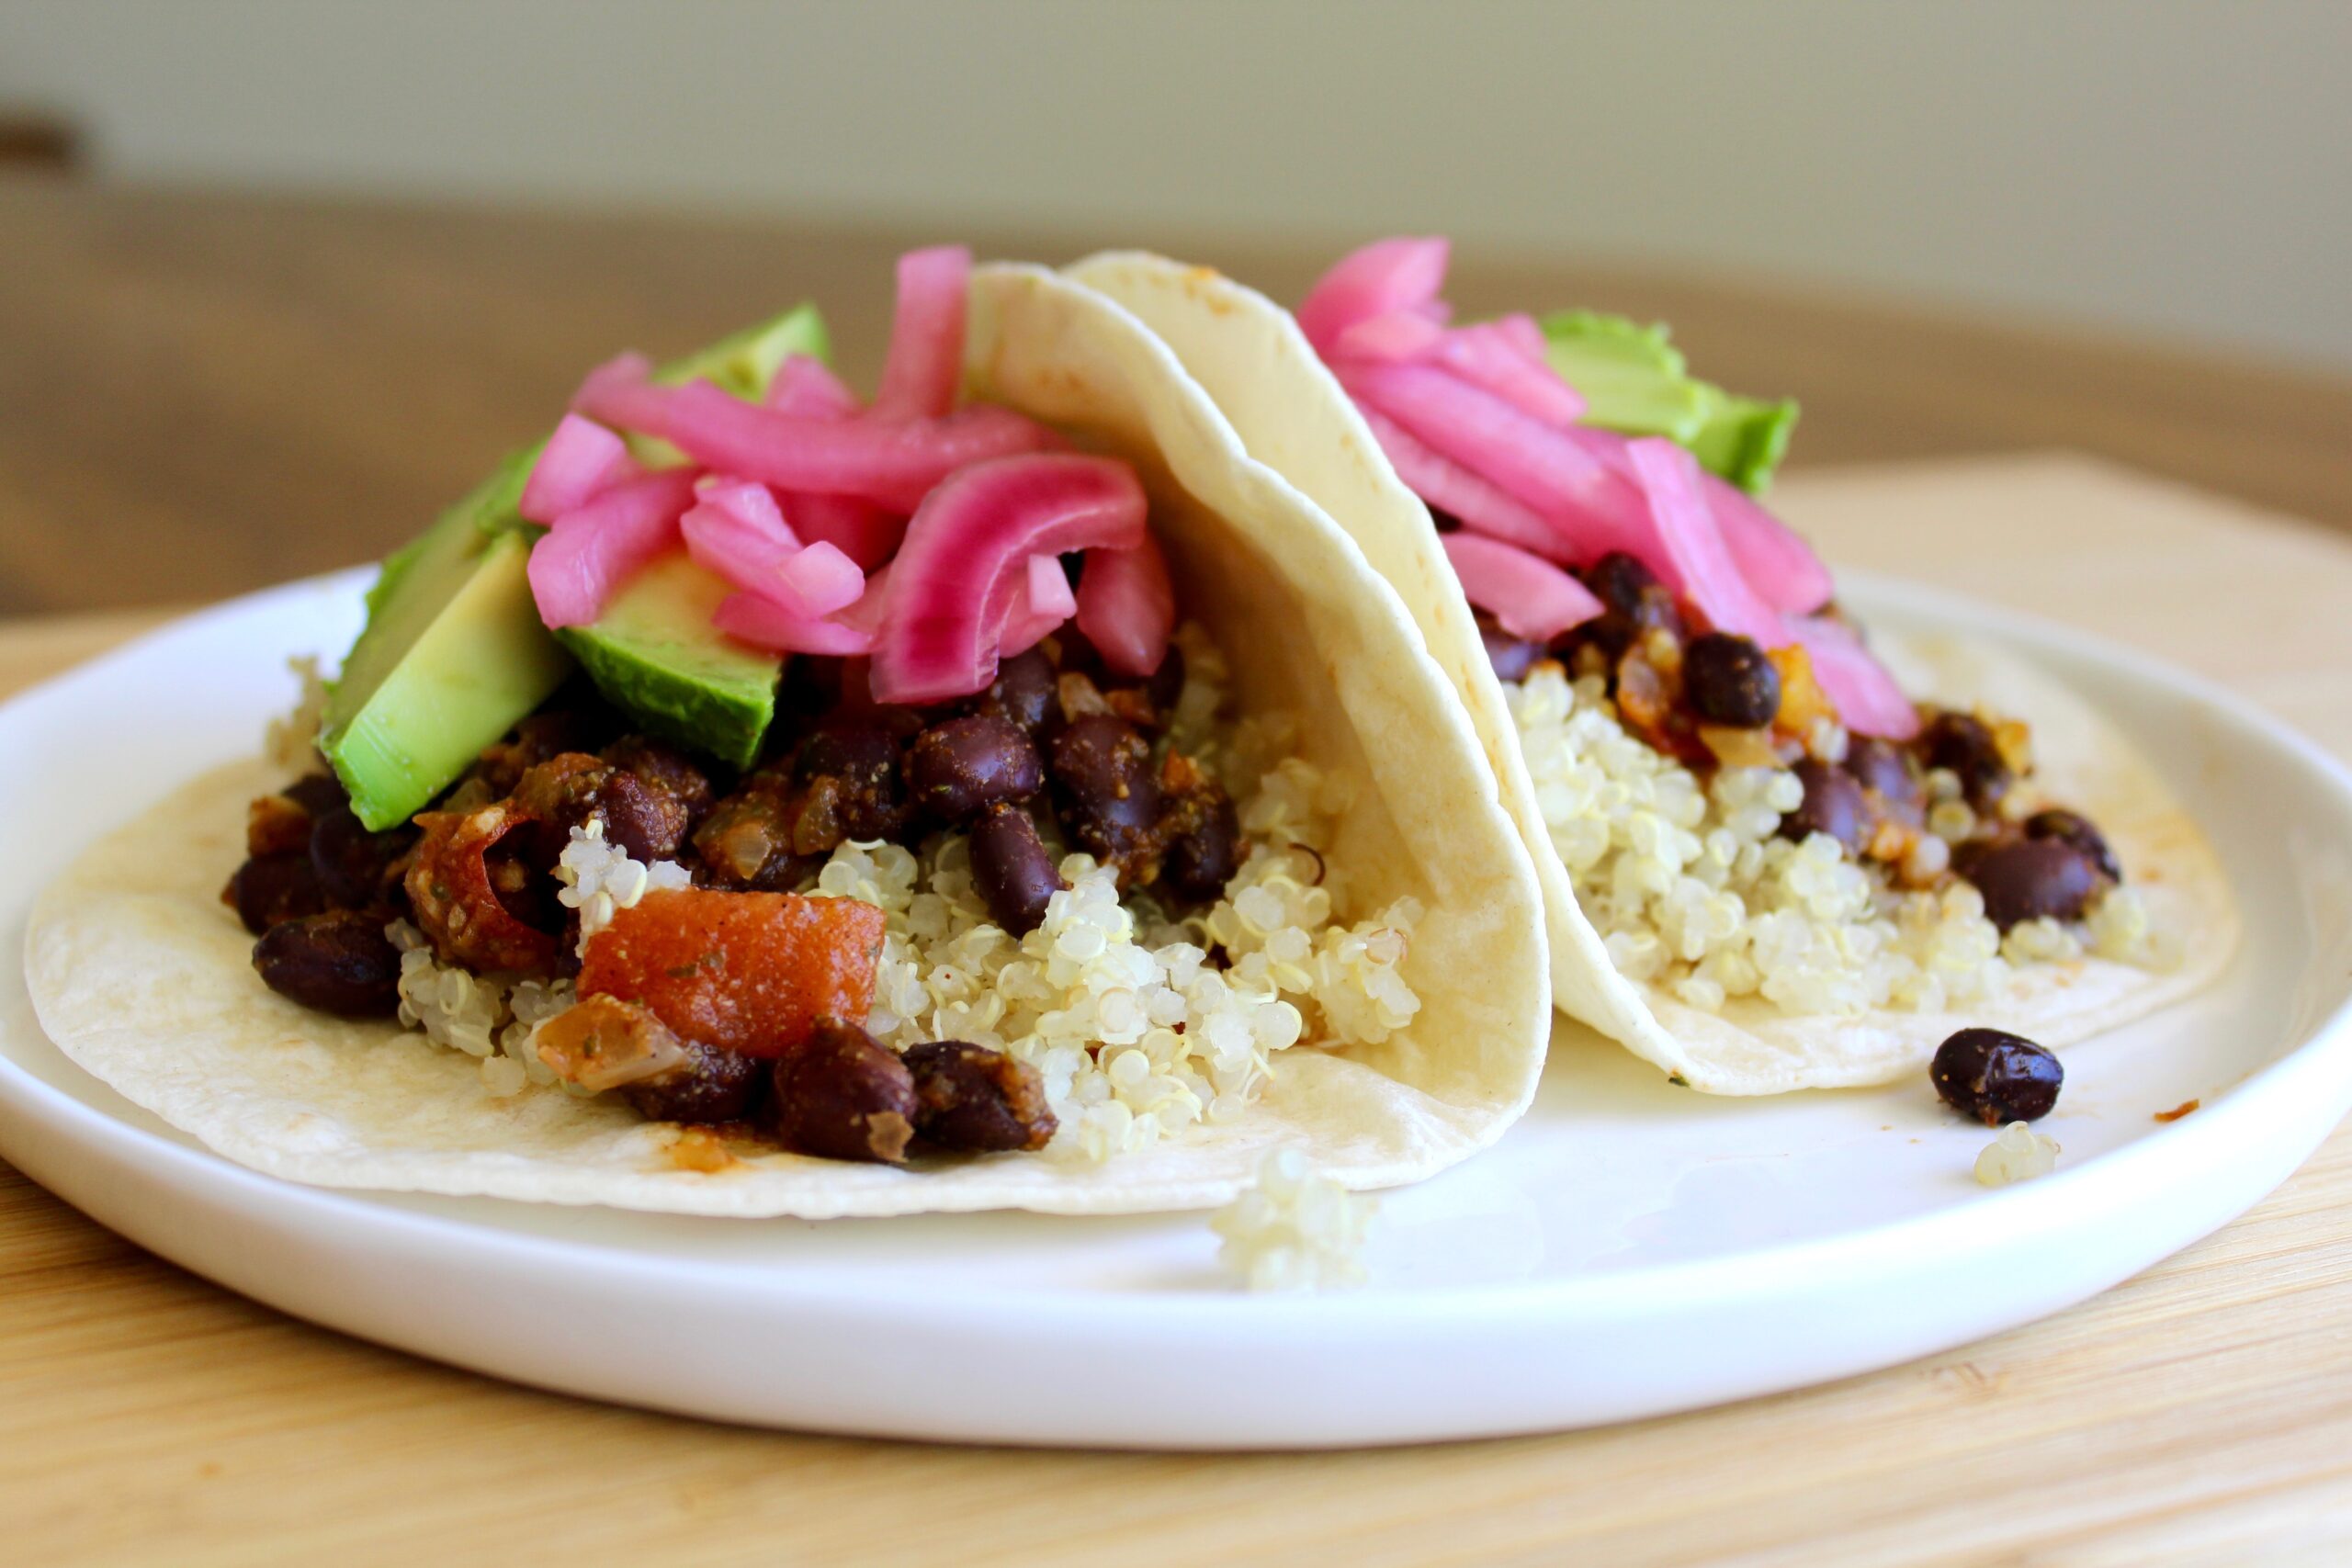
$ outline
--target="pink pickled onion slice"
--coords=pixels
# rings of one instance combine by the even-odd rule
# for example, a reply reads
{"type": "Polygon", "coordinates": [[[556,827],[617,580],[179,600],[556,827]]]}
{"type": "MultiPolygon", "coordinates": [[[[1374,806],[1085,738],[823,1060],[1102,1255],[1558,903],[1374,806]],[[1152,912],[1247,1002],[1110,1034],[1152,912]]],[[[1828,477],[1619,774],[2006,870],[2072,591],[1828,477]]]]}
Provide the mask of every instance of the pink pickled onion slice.
{"type": "Polygon", "coordinates": [[[833,546],[862,569],[871,570],[888,561],[898,547],[906,526],[906,517],[876,503],[844,495],[795,494],[786,500],[796,529],[812,544],[821,542],[833,546]]]}
{"type": "Polygon", "coordinates": [[[666,407],[668,389],[651,383],[651,362],[642,354],[628,352],[592,369],[571,401],[572,410],[608,426],[659,434],[657,426],[666,407]]]}
{"type": "Polygon", "coordinates": [[[1363,407],[1358,410],[1402,481],[1430,507],[1449,513],[1467,527],[1554,559],[1571,559],[1566,537],[1532,510],[1477,475],[1433,451],[1377,411],[1363,407]]]}
{"type": "Polygon", "coordinates": [[[693,502],[695,471],[683,468],[659,471],[610,488],[560,518],[533,547],[526,572],[542,622],[551,628],[590,624],[597,618],[617,588],[678,540],[680,516],[693,502]]]}
{"type": "Polygon", "coordinates": [[[1311,288],[1295,313],[1301,330],[1318,352],[1329,354],[1337,344],[1340,334],[1352,325],[1395,311],[1435,303],[1443,283],[1450,254],[1450,243],[1442,237],[1400,237],[1376,242],[1342,257],[1311,288]]]}
{"type": "Polygon", "coordinates": [[[1077,604],[1059,558],[1042,554],[1030,557],[1018,591],[1009,607],[1005,628],[1000,639],[1000,658],[1008,658],[1025,651],[1069,620],[1077,604]]]}
{"type": "Polygon", "coordinates": [[[971,255],[964,246],[944,246],[909,252],[899,258],[894,323],[882,379],[872,411],[880,419],[944,417],[953,409],[961,378],[971,255]]]}
{"type": "Polygon", "coordinates": [[[798,549],[800,543],[783,513],[772,491],[763,484],[729,476],[710,475],[696,482],[697,506],[708,506],[738,519],[745,525],[780,541],[789,549],[798,549]]]}
{"type": "Polygon", "coordinates": [[[1512,344],[1523,355],[1537,363],[1549,365],[1549,344],[1539,323],[1526,313],[1512,313],[1485,324],[1512,344]]]}
{"type": "Polygon", "coordinates": [[[829,615],[858,601],[865,590],[865,574],[850,558],[830,543],[818,541],[798,551],[782,565],[776,582],[767,591],[781,603],[811,619],[829,615]]]}
{"type": "Polygon", "coordinates": [[[1331,352],[1338,356],[1382,362],[1419,359],[1435,348],[1446,335],[1443,325],[1421,312],[1407,310],[1393,311],[1350,325],[1338,334],[1331,352]]]}
{"type": "Polygon", "coordinates": [[[865,632],[870,637],[877,635],[888,612],[888,581],[892,571],[891,565],[884,564],[867,576],[864,592],[858,600],[838,614],[837,618],[843,624],[865,632]]]}
{"type": "Polygon", "coordinates": [[[1497,485],[1569,535],[1579,558],[1623,547],[1645,530],[1642,499],[1634,489],[1566,432],[1522,411],[1514,403],[1431,364],[1342,366],[1339,372],[1343,386],[1363,403],[1388,417],[1431,449],[1497,485]]]}
{"type": "Polygon", "coordinates": [[[723,600],[712,615],[712,622],[721,632],[755,646],[777,651],[839,657],[858,657],[871,652],[875,633],[833,618],[803,617],[770,597],[741,592],[723,600]]]}
{"type": "Polygon", "coordinates": [[[820,359],[805,355],[792,355],[782,363],[768,389],[764,403],[781,412],[811,417],[848,417],[860,412],[855,394],[820,359]]]}
{"type": "MultiPolygon", "coordinates": [[[[831,544],[862,569],[872,570],[888,559],[904,530],[904,517],[870,502],[854,496],[797,492],[784,497],[786,510],[795,528],[809,541],[831,544]]],[[[860,412],[857,397],[822,363],[805,355],[787,357],[771,387],[768,404],[781,412],[820,419],[846,419],[860,412]]]]}
{"type": "Polygon", "coordinates": [[[1060,444],[1050,431],[1013,411],[994,405],[976,405],[939,419],[894,423],[866,419],[833,420],[788,415],[741,401],[706,381],[662,391],[664,408],[647,432],[666,438],[707,468],[759,480],[784,491],[851,494],[911,513],[954,470],[990,458],[1044,451],[1060,444]]]}
{"type": "Polygon", "coordinates": [[[639,471],[618,434],[580,415],[567,413],[544,446],[526,479],[517,511],[528,522],[548,525],[614,483],[638,477],[639,471]]]}
{"type": "Polygon", "coordinates": [[[1850,732],[1900,741],[1912,739],[1921,728],[1916,706],[1849,627],[1826,617],[1789,617],[1789,631],[1806,652],[1815,680],[1836,708],[1842,723],[1850,732]]]}
{"type": "Polygon", "coordinates": [[[1514,637],[1544,643],[1560,633],[1602,614],[1603,605],[1585,586],[1556,565],[1508,544],[1464,531],[1445,536],[1442,542],[1470,604],[1490,613],[1500,626],[1514,637]]]}
{"type": "MultiPolygon", "coordinates": [[[[1513,329],[1501,321],[1464,327],[1441,334],[1429,356],[1468,381],[1504,398],[1532,417],[1557,427],[1574,424],[1586,412],[1585,400],[1553,370],[1541,354],[1530,358],[1513,329]]],[[[1516,318],[1532,327],[1532,318],[1516,318]]]]}
{"type": "Polygon", "coordinates": [[[1131,548],[1093,548],[1087,553],[1077,593],[1076,619],[1080,629],[1114,672],[1140,679],[1154,674],[1165,658],[1175,620],[1174,592],[1166,563],[1156,542],[1148,536],[1131,548]]]}
{"type": "Polygon", "coordinates": [[[1835,595],[1830,570],[1805,541],[1735,486],[1703,470],[1698,482],[1740,571],[1767,603],[1781,611],[1805,615],[1818,609],[1835,595]]]}
{"type": "Polygon", "coordinates": [[[1790,639],[1780,616],[1758,593],[1740,572],[1697,485],[1697,464],[1689,452],[1663,437],[1646,437],[1627,443],[1624,453],[1636,479],[1648,499],[1661,559],[1639,551],[1634,552],[1701,611],[1712,629],[1747,637],[1767,649],[1784,646],[1790,639]]]}
{"type": "Polygon", "coordinates": [[[918,705],[967,694],[985,688],[995,674],[1000,635],[1015,589],[1025,586],[1025,558],[1096,547],[1132,548],[1146,539],[1146,495],[1133,469],[1113,459],[1069,455],[1032,455],[976,463],[951,475],[922,501],[890,570],[889,614],[875,651],[870,681],[877,702],[918,705]]]}

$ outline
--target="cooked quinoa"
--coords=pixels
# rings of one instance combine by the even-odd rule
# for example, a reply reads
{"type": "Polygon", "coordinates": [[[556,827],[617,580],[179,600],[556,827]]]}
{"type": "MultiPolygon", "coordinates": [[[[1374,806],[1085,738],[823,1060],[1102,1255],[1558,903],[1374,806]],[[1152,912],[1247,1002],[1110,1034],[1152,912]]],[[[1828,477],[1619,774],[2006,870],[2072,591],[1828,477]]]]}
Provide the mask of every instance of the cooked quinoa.
{"type": "Polygon", "coordinates": [[[1210,1228],[1221,1237],[1220,1260],[1252,1291],[1311,1290],[1363,1283],[1366,1274],[1360,1255],[1377,1203],[1374,1199],[1347,1192],[1298,1148],[1271,1150],[1261,1162],[1255,1185],[1213,1215],[1210,1228]]]}
{"type": "Polygon", "coordinates": [[[2049,1175],[2053,1169],[2062,1147],[2057,1141],[2036,1132],[2024,1121],[2014,1121],[2005,1125],[1996,1138],[1979,1153],[1973,1170],[1979,1185],[1996,1187],[2049,1175]]]}
{"type": "Polygon", "coordinates": [[[1792,1014],[1859,1015],[1872,1010],[1946,1011],[1984,999],[2017,965],[2098,957],[2153,966],[2162,956],[2143,900],[2129,887],[2109,888],[2073,927],[2045,919],[2018,924],[2004,938],[1985,915],[1983,896],[1964,880],[1938,877],[1975,820],[1945,781],[1930,775],[1928,828],[1905,871],[1933,888],[1905,891],[1879,866],[1860,864],[1833,839],[1816,832],[1799,843],[1780,836],[1781,818],[1803,804],[1804,788],[1791,768],[1723,767],[1708,782],[1622,727],[1601,676],[1571,680],[1557,662],[1542,661],[1505,688],[1544,820],[1582,908],[1621,973],[1709,1012],[1737,998],[1758,998],[1792,1014]]]}

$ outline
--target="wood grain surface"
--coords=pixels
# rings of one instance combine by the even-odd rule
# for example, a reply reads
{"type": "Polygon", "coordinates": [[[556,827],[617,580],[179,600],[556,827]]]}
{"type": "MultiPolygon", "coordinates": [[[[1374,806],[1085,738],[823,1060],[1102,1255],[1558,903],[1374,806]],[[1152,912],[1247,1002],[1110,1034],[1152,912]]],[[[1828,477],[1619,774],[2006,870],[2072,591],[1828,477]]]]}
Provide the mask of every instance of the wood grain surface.
{"type": "MultiPolygon", "coordinates": [[[[2352,1135],[2340,1134],[2276,1196],[2217,1235],[2075,1312],[1951,1354],[1822,1389],[1593,1433],[1367,1453],[1237,1458],[1012,1452],[757,1433],[590,1404],[444,1369],[321,1331],[228,1294],[112,1236],[0,1165],[0,1562],[36,1563],[756,1563],[1597,1562],[2165,1564],[2346,1561],[2352,1518],[2352,1135]]],[[[914,235],[131,191],[0,178],[0,613],[188,604],[379,554],[546,422],[583,366],[624,344],[674,351],[807,294],[825,303],[853,376],[871,378],[888,314],[887,258],[914,235]]],[[[1847,562],[1894,570],[2100,631],[2199,668],[2352,757],[2352,550],[2324,531],[2067,457],[1806,474],[1813,464],[2074,446],[2335,525],[2352,526],[2352,387],[2324,378],[1870,303],[1464,256],[1456,294],[1468,310],[1578,301],[1670,318],[1702,371],[1746,389],[1797,392],[1808,406],[1785,508],[1847,562]]],[[[0,694],[81,660],[153,621],[139,613],[0,622],[0,694]]],[[[1193,236],[1120,233],[1217,265],[1290,299],[1323,255],[1193,236]]],[[[1087,244],[978,234],[984,250],[1057,259],[1087,244]]]]}

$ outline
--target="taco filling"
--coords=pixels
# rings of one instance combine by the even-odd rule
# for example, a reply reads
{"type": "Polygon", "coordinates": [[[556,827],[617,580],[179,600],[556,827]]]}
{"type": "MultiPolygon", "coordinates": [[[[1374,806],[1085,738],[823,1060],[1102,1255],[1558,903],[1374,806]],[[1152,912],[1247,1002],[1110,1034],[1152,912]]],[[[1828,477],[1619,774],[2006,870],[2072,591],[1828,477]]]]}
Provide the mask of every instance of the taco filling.
{"type": "Polygon", "coordinates": [[[667,368],[628,355],[590,374],[558,431],[386,568],[341,679],[288,728],[300,775],[250,806],[244,860],[223,895],[254,934],[258,983],[325,1013],[388,1018],[480,1061],[482,1092],[506,1098],[549,1088],[625,1102],[643,1116],[822,1157],[897,1164],[931,1154],[1042,1150],[1094,1161],[1235,1116],[1260,1096],[1283,1051],[1387,1042],[1422,1006],[1401,967],[1421,910],[1410,897],[1361,908],[1328,856],[1348,785],[1299,758],[1281,714],[1237,717],[1229,669],[1250,649],[1221,647],[1190,616],[1159,547],[1147,485],[1125,459],[1075,451],[1057,431],[1004,406],[962,402],[968,257],[943,249],[903,258],[896,326],[879,393],[864,404],[825,367],[821,328],[806,310],[667,368]],[[464,560],[465,585],[416,609],[439,553],[464,560]],[[481,622],[452,642],[452,608],[476,601],[481,622]]]}

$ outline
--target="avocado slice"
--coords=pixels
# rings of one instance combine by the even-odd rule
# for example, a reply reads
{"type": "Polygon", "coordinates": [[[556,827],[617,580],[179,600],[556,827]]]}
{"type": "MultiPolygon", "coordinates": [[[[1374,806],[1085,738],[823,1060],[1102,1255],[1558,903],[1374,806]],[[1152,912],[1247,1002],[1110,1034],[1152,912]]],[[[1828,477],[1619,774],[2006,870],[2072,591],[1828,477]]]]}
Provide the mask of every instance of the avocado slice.
{"type": "Polygon", "coordinates": [[[531,539],[509,521],[536,452],[515,454],[475,493],[447,512],[425,534],[388,559],[368,596],[368,621],[328,698],[320,746],[350,795],[355,812],[371,831],[396,826],[421,809],[493,741],[556,690],[571,662],[539,620],[526,575],[531,539]]]}
{"type": "Polygon", "coordinates": [[[650,732],[743,768],[755,761],[774,712],[782,658],[744,646],[717,632],[710,621],[718,604],[735,590],[679,550],[658,558],[624,584],[594,624],[557,632],[604,695],[650,732]]]}
{"type": "Polygon", "coordinates": [[[1771,401],[1735,395],[1690,375],[1684,356],[1673,346],[1664,324],[1643,325],[1623,317],[1585,310],[1554,312],[1541,320],[1553,368],[1587,398],[1589,423],[1633,435],[1663,435],[1689,448],[1705,468],[1752,493],[1762,491],[1785,452],[1799,412],[1793,400],[1771,401]]]}

